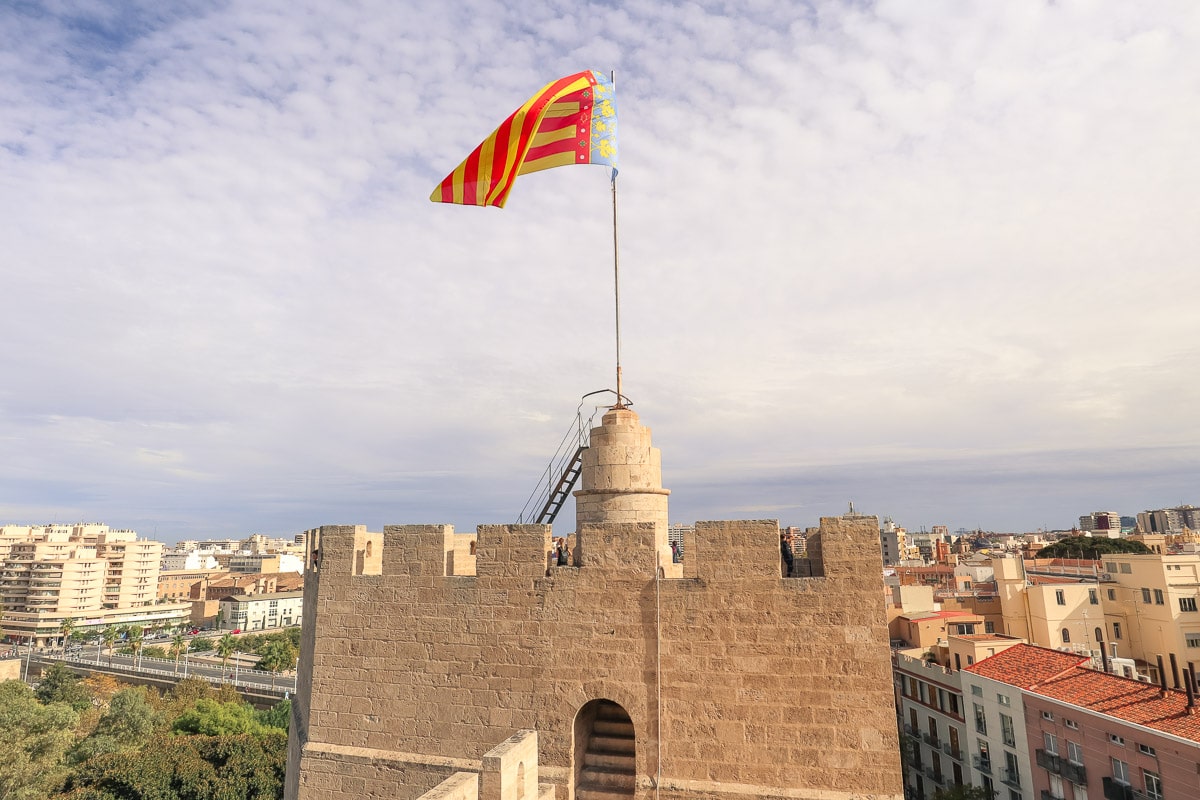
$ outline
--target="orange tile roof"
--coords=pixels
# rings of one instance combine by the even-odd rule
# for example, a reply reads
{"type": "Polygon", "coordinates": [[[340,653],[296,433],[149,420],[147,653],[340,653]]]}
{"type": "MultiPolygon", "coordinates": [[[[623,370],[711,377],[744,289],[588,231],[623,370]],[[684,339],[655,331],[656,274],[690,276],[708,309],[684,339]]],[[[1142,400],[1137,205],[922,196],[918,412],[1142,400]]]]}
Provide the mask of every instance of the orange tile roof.
{"type": "Polygon", "coordinates": [[[1027,689],[1074,668],[1078,665],[1089,660],[1089,656],[1083,656],[1026,644],[1019,644],[964,668],[965,670],[984,677],[1027,689]]]}
{"type": "Polygon", "coordinates": [[[965,668],[969,672],[1016,686],[1039,696],[1076,706],[1200,743],[1200,710],[1194,715],[1188,715],[1186,692],[1171,689],[1163,696],[1159,686],[1082,667],[1089,657],[1024,644],[1020,644],[965,668]]]}

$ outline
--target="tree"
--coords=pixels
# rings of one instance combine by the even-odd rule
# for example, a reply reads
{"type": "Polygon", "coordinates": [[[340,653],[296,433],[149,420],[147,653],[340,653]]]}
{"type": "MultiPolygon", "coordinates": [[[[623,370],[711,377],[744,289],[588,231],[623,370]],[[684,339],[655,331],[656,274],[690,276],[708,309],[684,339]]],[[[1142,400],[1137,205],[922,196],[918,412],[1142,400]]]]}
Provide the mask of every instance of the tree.
{"type": "Polygon", "coordinates": [[[230,657],[236,652],[238,645],[236,640],[233,635],[226,633],[219,641],[216,646],[217,655],[221,657],[222,661],[222,667],[223,673],[227,668],[227,663],[230,657]]]}
{"type": "Polygon", "coordinates": [[[77,675],[61,663],[56,662],[43,671],[40,682],[35,692],[36,698],[44,704],[63,703],[78,713],[92,707],[92,697],[77,675]]]}
{"type": "Polygon", "coordinates": [[[289,729],[291,714],[291,699],[286,699],[280,701],[268,709],[257,712],[260,721],[265,725],[272,727],[279,728],[285,731],[289,729]]]}
{"type": "Polygon", "coordinates": [[[1035,555],[1039,558],[1080,558],[1100,561],[1104,555],[1125,553],[1130,554],[1147,554],[1153,552],[1141,542],[1127,539],[1112,539],[1104,537],[1090,537],[1081,535],[1064,538],[1042,549],[1035,555]]]}
{"type": "Polygon", "coordinates": [[[295,663],[296,652],[289,641],[276,639],[266,645],[256,668],[270,671],[272,675],[272,690],[274,687],[277,674],[283,671],[291,669],[295,663]]]}
{"type": "Polygon", "coordinates": [[[209,652],[215,649],[215,645],[212,639],[204,638],[196,638],[191,641],[190,648],[192,651],[199,652],[209,652]]]}
{"type": "Polygon", "coordinates": [[[101,637],[108,649],[109,665],[111,666],[112,662],[113,650],[115,643],[120,636],[120,633],[116,627],[109,625],[101,633],[101,637]]]}
{"type": "Polygon", "coordinates": [[[45,798],[55,794],[64,776],[62,759],[73,738],[73,730],[80,718],[69,706],[59,703],[41,705],[30,688],[19,681],[12,680],[0,684],[0,798],[45,798]]]}
{"type": "Polygon", "coordinates": [[[141,664],[140,660],[141,650],[144,643],[144,630],[142,626],[136,625],[129,625],[126,631],[126,640],[132,650],[135,660],[135,666],[139,669],[141,664]]]}
{"type": "Polygon", "coordinates": [[[170,648],[170,652],[174,659],[175,665],[174,672],[177,676],[179,669],[179,661],[180,657],[187,649],[187,638],[181,634],[176,634],[173,638],[170,648]]]}
{"type": "Polygon", "coordinates": [[[945,788],[937,788],[933,795],[933,800],[993,800],[995,792],[976,786],[963,784],[945,788]]]}
{"type": "Polygon", "coordinates": [[[249,704],[241,701],[229,702],[224,703],[208,699],[201,699],[196,701],[194,708],[183,713],[172,725],[172,731],[179,733],[213,736],[235,734],[276,735],[281,733],[278,728],[266,725],[259,719],[258,714],[249,704]]]}
{"type": "Polygon", "coordinates": [[[76,626],[76,622],[74,618],[70,617],[66,617],[61,622],[59,628],[62,635],[62,647],[64,654],[65,652],[68,639],[76,626]]]}
{"type": "Polygon", "coordinates": [[[150,701],[145,687],[129,687],[114,694],[108,709],[101,717],[94,731],[71,750],[68,756],[69,763],[78,764],[100,755],[126,750],[137,749],[149,739],[162,722],[162,713],[156,710],[150,701]]]}

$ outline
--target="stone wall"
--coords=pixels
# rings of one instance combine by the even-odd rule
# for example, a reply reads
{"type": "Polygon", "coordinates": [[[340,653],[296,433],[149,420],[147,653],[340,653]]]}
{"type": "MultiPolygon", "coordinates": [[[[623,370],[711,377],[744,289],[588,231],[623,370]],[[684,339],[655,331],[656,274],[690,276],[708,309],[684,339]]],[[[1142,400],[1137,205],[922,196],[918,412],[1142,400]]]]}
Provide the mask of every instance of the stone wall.
{"type": "Polygon", "coordinates": [[[482,526],[476,533],[474,575],[459,575],[461,541],[448,526],[389,526],[379,535],[354,526],[327,526],[311,535],[301,666],[289,751],[287,798],[414,800],[459,771],[479,772],[486,752],[521,728],[538,731],[541,781],[555,785],[559,800],[571,797],[577,755],[573,728],[577,712],[592,699],[610,699],[627,710],[636,731],[637,795],[667,797],[899,798],[902,792],[881,586],[881,558],[875,519],[828,518],[810,546],[815,577],[781,577],[776,521],[700,522],[688,541],[678,578],[659,572],[661,521],[581,523],[575,565],[545,569],[552,536],[548,525],[482,526]]]}

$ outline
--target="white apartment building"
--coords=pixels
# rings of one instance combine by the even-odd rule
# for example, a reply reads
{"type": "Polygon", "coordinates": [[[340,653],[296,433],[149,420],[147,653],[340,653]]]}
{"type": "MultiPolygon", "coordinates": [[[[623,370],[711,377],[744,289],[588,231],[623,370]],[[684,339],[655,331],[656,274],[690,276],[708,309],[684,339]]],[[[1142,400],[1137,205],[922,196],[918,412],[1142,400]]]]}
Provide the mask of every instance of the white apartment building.
{"type": "Polygon", "coordinates": [[[1021,691],[1013,686],[975,674],[968,666],[960,675],[969,720],[966,732],[966,746],[971,758],[971,783],[994,792],[997,800],[1035,800],[1031,760],[1021,691]]]}
{"type": "Polygon", "coordinates": [[[255,595],[232,595],[219,600],[219,628],[225,630],[254,631],[300,624],[302,611],[303,591],[255,595]]]}

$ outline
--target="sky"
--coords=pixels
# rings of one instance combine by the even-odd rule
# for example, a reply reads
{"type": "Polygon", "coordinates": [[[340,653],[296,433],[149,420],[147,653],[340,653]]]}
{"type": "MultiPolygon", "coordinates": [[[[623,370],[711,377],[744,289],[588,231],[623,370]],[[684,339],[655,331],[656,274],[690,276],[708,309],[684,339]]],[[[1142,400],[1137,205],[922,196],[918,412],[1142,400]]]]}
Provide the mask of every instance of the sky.
{"type": "MultiPolygon", "coordinates": [[[[585,69],[615,72],[619,121],[618,217],[623,388],[660,449],[673,522],[762,517],[805,527],[854,507],[906,525],[1013,531],[1071,527],[1080,514],[1200,503],[1200,5],[1193,2],[846,0],[415,2],[17,0],[0,6],[0,523],[99,521],[166,541],[203,536],[288,535],[324,524],[453,523],[458,530],[514,521],[589,392],[615,387],[612,197],[606,168],[580,165],[520,177],[504,210],[431,204],[428,194],[501,121],[548,81],[585,69]]],[[[555,530],[574,528],[570,503],[555,530]]]]}

